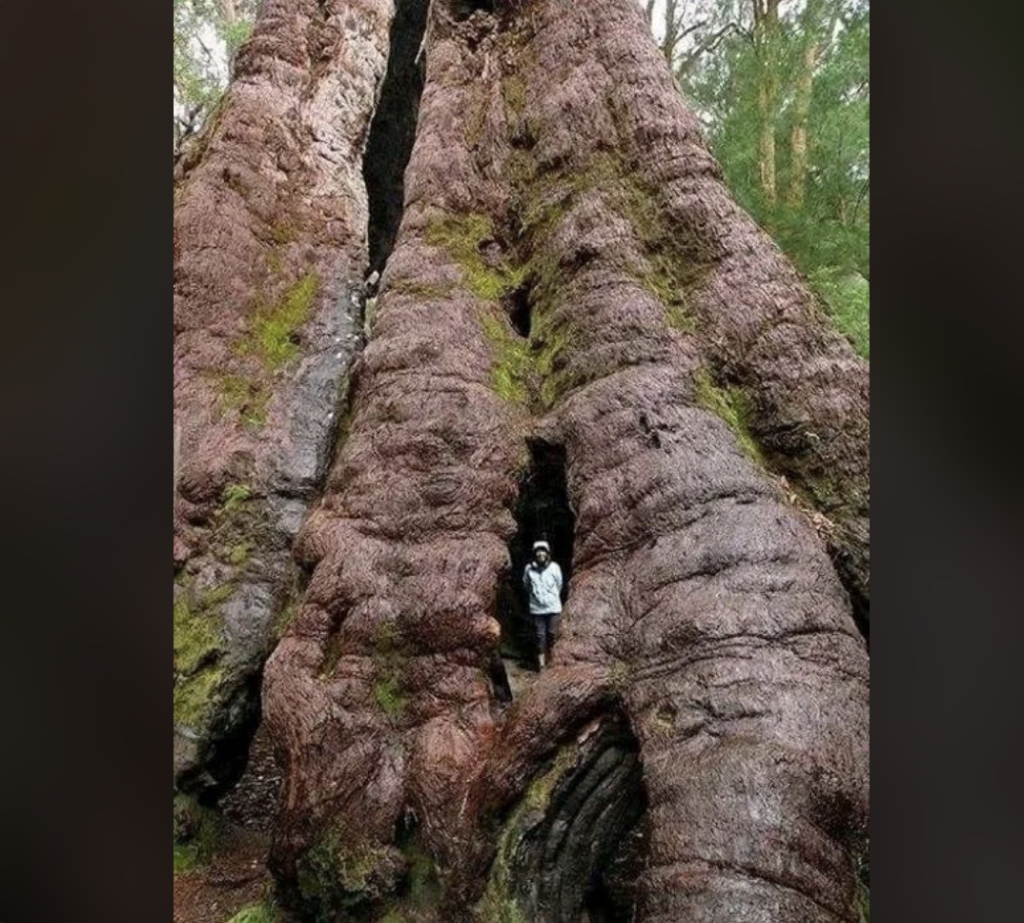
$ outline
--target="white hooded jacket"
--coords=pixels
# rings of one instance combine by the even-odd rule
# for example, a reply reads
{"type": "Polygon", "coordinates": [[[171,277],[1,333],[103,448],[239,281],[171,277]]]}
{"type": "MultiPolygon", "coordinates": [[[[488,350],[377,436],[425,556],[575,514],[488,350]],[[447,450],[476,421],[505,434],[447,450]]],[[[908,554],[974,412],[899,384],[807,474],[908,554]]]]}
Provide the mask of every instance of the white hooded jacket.
{"type": "Polygon", "coordinates": [[[560,595],[563,581],[561,569],[555,561],[549,561],[545,567],[541,568],[534,562],[529,563],[524,570],[523,584],[529,595],[529,613],[536,614],[561,613],[562,607],[560,595]]]}

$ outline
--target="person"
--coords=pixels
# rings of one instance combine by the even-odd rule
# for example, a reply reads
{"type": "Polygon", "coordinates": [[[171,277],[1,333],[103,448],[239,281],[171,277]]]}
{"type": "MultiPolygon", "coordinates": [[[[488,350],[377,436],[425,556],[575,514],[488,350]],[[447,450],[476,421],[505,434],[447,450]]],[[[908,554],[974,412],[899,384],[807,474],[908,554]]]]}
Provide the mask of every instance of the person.
{"type": "Polygon", "coordinates": [[[538,668],[543,670],[550,657],[551,648],[557,638],[562,609],[561,594],[563,582],[562,573],[558,564],[551,560],[549,543],[541,540],[533,543],[534,560],[526,565],[523,575],[523,585],[528,595],[530,616],[534,623],[538,648],[538,668]]]}

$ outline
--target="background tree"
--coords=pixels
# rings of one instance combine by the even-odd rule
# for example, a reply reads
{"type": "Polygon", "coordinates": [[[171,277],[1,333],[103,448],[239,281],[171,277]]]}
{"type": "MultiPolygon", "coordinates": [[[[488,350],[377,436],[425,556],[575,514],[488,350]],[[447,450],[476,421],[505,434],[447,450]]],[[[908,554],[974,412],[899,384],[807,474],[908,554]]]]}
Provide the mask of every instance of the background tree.
{"type": "Polygon", "coordinates": [[[869,9],[866,0],[645,0],[644,11],[682,89],[702,121],[711,146],[738,201],[772,234],[821,298],[823,306],[862,356],[869,356],[869,9]]]}
{"type": "Polygon", "coordinates": [[[234,55],[251,30],[259,0],[174,0],[174,151],[176,158],[184,142],[199,132],[221,97],[231,77],[234,55]]]}

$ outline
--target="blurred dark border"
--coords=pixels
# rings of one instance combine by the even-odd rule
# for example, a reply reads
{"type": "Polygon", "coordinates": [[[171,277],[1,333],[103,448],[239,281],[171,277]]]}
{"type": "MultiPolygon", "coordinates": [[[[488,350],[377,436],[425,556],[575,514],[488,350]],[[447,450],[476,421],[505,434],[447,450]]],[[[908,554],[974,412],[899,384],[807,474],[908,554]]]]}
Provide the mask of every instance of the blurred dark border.
{"type": "MultiPolygon", "coordinates": [[[[4,181],[2,392],[6,407],[2,458],[5,505],[3,643],[0,647],[3,851],[0,909],[2,923],[98,914],[106,921],[171,918],[170,759],[170,528],[165,497],[171,470],[171,158],[166,133],[171,5],[128,3],[45,5],[0,0],[0,82],[4,97],[0,174],[4,181]]],[[[872,624],[872,898],[887,920],[1007,919],[1021,858],[1020,716],[1022,506],[1016,480],[1022,369],[1021,126],[1016,32],[1008,5],[944,3],[879,3],[873,11],[873,387],[874,601],[872,624]]]]}
{"type": "Polygon", "coordinates": [[[874,4],[872,38],[872,246],[872,377],[874,610],[872,614],[872,902],[885,920],[1008,920],[1022,856],[1020,763],[1014,757],[1021,733],[1020,706],[1022,504],[1014,473],[1024,471],[1018,457],[1018,419],[1024,391],[1021,223],[1022,217],[1020,79],[1009,4],[955,4],[947,0],[929,4],[874,4]]]}
{"type": "Polygon", "coordinates": [[[0,177],[2,181],[2,394],[5,407],[0,476],[4,497],[2,637],[0,648],[0,779],[3,857],[0,875],[0,922],[87,918],[109,921],[171,920],[172,892],[169,795],[171,687],[167,666],[171,644],[170,520],[164,497],[172,473],[171,382],[171,149],[166,130],[166,98],[170,93],[172,4],[125,2],[48,4],[0,0],[0,177]]]}

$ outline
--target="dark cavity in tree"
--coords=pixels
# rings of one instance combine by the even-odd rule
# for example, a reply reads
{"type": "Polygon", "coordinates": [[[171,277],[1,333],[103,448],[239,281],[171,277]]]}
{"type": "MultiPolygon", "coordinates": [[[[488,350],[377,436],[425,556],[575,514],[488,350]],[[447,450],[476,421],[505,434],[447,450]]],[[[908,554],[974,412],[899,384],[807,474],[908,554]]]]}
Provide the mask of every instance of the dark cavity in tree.
{"type": "Polygon", "coordinates": [[[542,923],[579,919],[585,910],[590,920],[605,923],[629,923],[634,917],[636,880],[644,864],[646,838],[644,824],[647,801],[638,754],[639,746],[624,716],[616,711],[604,717],[597,732],[583,746],[577,767],[556,784],[542,820],[525,832],[513,855],[511,874],[517,899],[527,918],[542,923]]]}
{"type": "Polygon", "coordinates": [[[177,789],[183,793],[194,794],[199,802],[206,806],[215,806],[224,795],[233,790],[247,768],[250,746],[261,720],[260,693],[262,674],[261,670],[246,680],[225,705],[222,714],[232,719],[222,718],[223,727],[218,727],[211,736],[214,742],[209,744],[204,759],[198,761],[197,769],[178,778],[177,789]]]}
{"type": "Polygon", "coordinates": [[[456,21],[464,21],[471,15],[478,10],[488,13],[493,13],[495,4],[493,0],[451,0],[451,11],[456,21]]]}
{"type": "Polygon", "coordinates": [[[514,513],[518,527],[509,544],[511,570],[502,575],[498,593],[498,617],[502,632],[502,652],[504,656],[529,660],[533,655],[533,630],[528,618],[527,600],[521,582],[524,568],[532,558],[532,543],[543,538],[550,544],[552,559],[560,565],[563,573],[563,603],[566,599],[572,573],[575,533],[575,516],[568,502],[566,471],[566,452],[564,447],[541,440],[529,440],[530,466],[520,480],[519,493],[514,513]]]}
{"type": "Polygon", "coordinates": [[[424,59],[416,60],[425,30],[429,0],[399,0],[390,32],[390,50],[387,69],[371,124],[363,162],[363,173],[367,191],[369,211],[368,241],[369,253],[369,271],[382,271],[394,245],[404,208],[404,173],[410,157],[415,138],[419,104],[424,82],[424,59]]]}
{"type": "Polygon", "coordinates": [[[835,549],[830,548],[834,564],[842,582],[847,590],[851,601],[854,620],[865,641],[869,643],[869,630],[870,608],[869,601],[859,589],[859,584],[849,571],[846,557],[835,549]]]}
{"type": "Polygon", "coordinates": [[[530,334],[531,324],[530,292],[528,287],[522,286],[513,292],[509,297],[508,310],[512,326],[521,337],[528,338],[530,334]]]}

